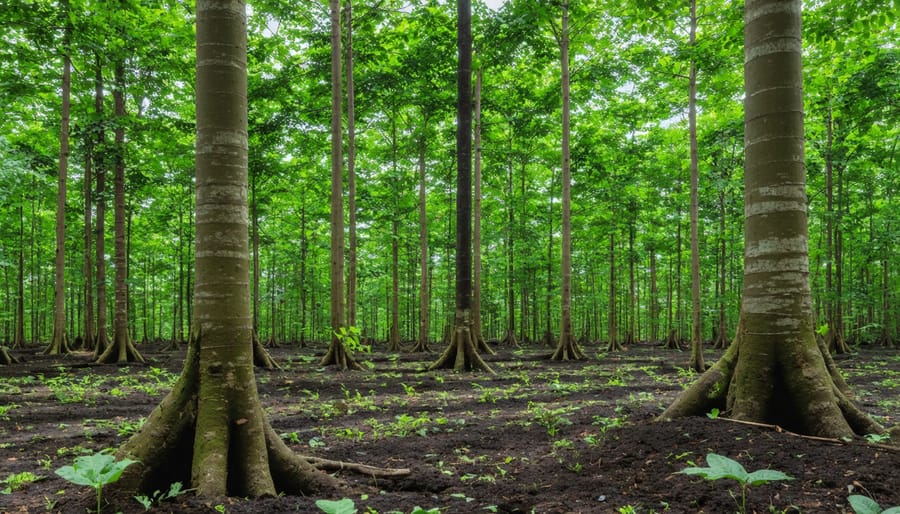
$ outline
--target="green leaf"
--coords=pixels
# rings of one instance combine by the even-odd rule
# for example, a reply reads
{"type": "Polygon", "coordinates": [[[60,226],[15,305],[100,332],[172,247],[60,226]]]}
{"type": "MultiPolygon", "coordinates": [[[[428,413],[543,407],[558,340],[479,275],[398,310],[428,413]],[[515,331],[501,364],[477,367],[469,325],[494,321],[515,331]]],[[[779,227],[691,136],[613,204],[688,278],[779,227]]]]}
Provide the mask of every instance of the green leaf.
{"type": "Polygon", "coordinates": [[[760,485],[771,481],[788,480],[792,480],[794,478],[782,472],[775,470],[763,469],[752,472],[748,475],[748,483],[752,486],[760,485]]]}
{"type": "Polygon", "coordinates": [[[850,504],[856,514],[882,514],[881,508],[877,502],[868,497],[860,495],[852,495],[847,498],[850,504]]]}
{"type": "Polygon", "coordinates": [[[316,500],[316,506],[328,514],[356,514],[357,510],[352,499],[344,498],[343,499],[334,501],[334,500],[316,500]]]}

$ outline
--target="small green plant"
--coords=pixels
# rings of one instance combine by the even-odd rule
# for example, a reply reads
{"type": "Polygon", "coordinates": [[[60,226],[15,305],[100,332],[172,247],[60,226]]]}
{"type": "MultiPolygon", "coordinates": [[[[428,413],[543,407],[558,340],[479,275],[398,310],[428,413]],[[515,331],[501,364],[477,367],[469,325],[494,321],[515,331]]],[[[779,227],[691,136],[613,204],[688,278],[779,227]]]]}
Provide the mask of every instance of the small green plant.
{"type": "Polygon", "coordinates": [[[188,492],[188,490],[184,490],[181,482],[176,482],[171,484],[169,490],[164,492],[157,490],[150,496],[142,495],[134,496],[135,500],[139,502],[147,511],[154,505],[160,505],[163,501],[174,498],[188,492]]]}
{"type": "Polygon", "coordinates": [[[399,384],[402,386],[407,396],[414,396],[416,393],[414,386],[404,383],[399,384]]]}
{"type": "Polygon", "coordinates": [[[324,512],[328,514],[356,514],[358,511],[353,500],[346,498],[339,500],[318,500],[315,502],[317,507],[324,512]]]}
{"type": "Polygon", "coordinates": [[[20,406],[17,404],[11,404],[7,405],[0,405],[0,419],[5,420],[9,420],[8,413],[12,410],[17,408],[20,406]]]}
{"type": "Polygon", "coordinates": [[[713,419],[717,419],[719,416],[720,412],[718,408],[713,408],[706,415],[708,418],[713,419]]]}
{"type": "Polygon", "coordinates": [[[871,433],[864,435],[864,438],[870,443],[874,444],[887,442],[891,439],[891,435],[888,433],[881,434],[871,433]]]}
{"type": "Polygon", "coordinates": [[[45,478],[45,477],[37,475],[31,472],[27,471],[15,474],[11,474],[4,480],[0,484],[5,484],[4,488],[0,490],[0,494],[10,494],[25,485],[45,478]]]}
{"type": "Polygon", "coordinates": [[[333,331],[334,336],[338,338],[348,350],[354,353],[360,352],[365,353],[371,353],[371,347],[362,343],[360,340],[360,336],[361,332],[359,328],[354,326],[349,327],[340,327],[338,331],[333,331]]]}
{"type": "Polygon", "coordinates": [[[94,487],[97,498],[97,513],[101,511],[102,488],[106,485],[116,482],[126,468],[137,461],[125,458],[117,462],[114,456],[103,452],[77,457],[72,466],[64,466],[56,470],[55,473],[66,480],[75,484],[94,487]]]}
{"type": "Polygon", "coordinates": [[[706,457],[709,467],[689,467],[677,472],[683,474],[698,475],[710,481],[729,478],[738,482],[741,488],[741,498],[738,504],[739,512],[743,514],[747,512],[746,507],[746,500],[749,487],[760,485],[773,481],[786,480],[793,480],[793,478],[780,471],[763,469],[748,473],[742,465],[736,461],[727,457],[710,452],[706,457]]]}
{"type": "Polygon", "coordinates": [[[866,496],[860,495],[852,495],[847,498],[850,504],[856,514],[900,514],[900,506],[895,506],[882,510],[881,506],[874,500],[866,496]]]}

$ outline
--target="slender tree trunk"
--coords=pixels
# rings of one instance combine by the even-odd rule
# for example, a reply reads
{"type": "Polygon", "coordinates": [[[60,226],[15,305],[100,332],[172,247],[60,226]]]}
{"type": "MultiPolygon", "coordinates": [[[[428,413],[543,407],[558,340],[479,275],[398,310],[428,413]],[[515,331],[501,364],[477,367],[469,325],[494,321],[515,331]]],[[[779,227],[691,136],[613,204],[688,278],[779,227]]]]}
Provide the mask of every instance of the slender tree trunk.
{"type": "Polygon", "coordinates": [[[481,99],[483,72],[483,68],[479,68],[476,74],[476,82],[474,92],[474,181],[473,216],[474,220],[473,229],[473,286],[472,315],[473,321],[472,328],[478,351],[489,354],[496,353],[486,343],[483,334],[481,310],[482,283],[481,222],[482,218],[481,199],[482,195],[481,146],[481,99]]]}
{"type": "MultiPolygon", "coordinates": [[[[25,344],[25,310],[24,306],[25,302],[24,284],[25,250],[24,225],[24,208],[21,202],[18,206],[17,213],[19,220],[19,238],[17,277],[16,315],[12,348],[22,348],[25,344]]],[[[24,201],[24,198],[19,201],[24,201]]]]}
{"type": "Polygon", "coordinates": [[[578,345],[574,334],[571,317],[571,307],[572,287],[571,282],[572,262],[571,193],[570,147],[570,111],[568,5],[564,0],[562,4],[562,20],[558,40],[560,48],[561,62],[562,116],[562,220],[561,295],[561,315],[560,336],[556,349],[551,356],[551,360],[560,360],[581,359],[585,357],[578,345]]]}
{"type": "Polygon", "coordinates": [[[344,242],[342,154],[342,107],[340,0],[330,0],[331,24],[331,85],[332,99],[331,136],[331,207],[330,226],[331,230],[330,301],[330,345],[328,351],[321,361],[321,365],[335,365],[340,369],[363,369],[343,343],[343,338],[348,334],[345,313],[344,290],[344,242]]]}
{"type": "Polygon", "coordinates": [[[625,349],[618,340],[617,329],[617,322],[616,297],[617,293],[616,282],[615,240],[615,227],[611,227],[609,235],[609,244],[608,248],[609,254],[609,265],[610,269],[609,276],[610,280],[609,289],[609,310],[608,333],[609,338],[607,346],[607,351],[620,351],[625,349]]]}
{"type": "Polygon", "coordinates": [[[735,419],[778,424],[797,432],[824,437],[848,437],[854,434],[881,433],[884,429],[859,410],[848,398],[828,353],[815,339],[809,276],[806,180],[804,154],[801,43],[801,0],[746,0],[745,11],[745,251],[743,296],[738,336],[722,358],[690,387],[663,413],[662,418],[706,413],[713,407],[735,419]]]}
{"type": "Polygon", "coordinates": [[[650,310],[650,340],[655,343],[659,341],[659,321],[660,311],[658,299],[659,294],[657,280],[657,260],[656,249],[652,246],[648,249],[649,257],[650,291],[649,312],[650,310]]]}
{"type": "Polygon", "coordinates": [[[455,310],[454,322],[450,339],[446,349],[436,361],[430,365],[428,369],[440,369],[451,368],[457,371],[485,370],[493,374],[493,369],[479,356],[477,341],[472,325],[472,159],[472,107],[471,74],[472,51],[471,0],[458,0],[457,9],[458,18],[457,31],[458,57],[457,79],[457,146],[456,239],[455,310]]]}
{"type": "MultiPolygon", "coordinates": [[[[506,335],[500,344],[516,347],[520,346],[516,334],[516,319],[515,312],[516,308],[514,270],[514,237],[513,233],[515,218],[514,203],[513,180],[512,139],[511,135],[510,140],[510,155],[507,165],[506,183],[507,221],[505,229],[506,241],[505,240],[506,262],[507,324],[506,335]]],[[[523,319],[525,315],[523,311],[523,319]]]]}
{"type": "MultiPolygon", "coordinates": [[[[701,372],[705,370],[703,355],[702,326],[700,290],[699,222],[698,214],[699,196],[699,174],[696,111],[696,64],[693,57],[690,62],[689,81],[689,127],[690,149],[690,195],[691,251],[692,317],[692,333],[690,366],[694,371],[701,372]]],[[[690,29],[689,44],[691,48],[696,48],[696,33],[697,25],[696,0],[690,0],[690,29]]]]}
{"type": "Polygon", "coordinates": [[[426,204],[427,200],[426,189],[426,146],[429,116],[423,111],[422,131],[420,136],[418,152],[418,160],[419,182],[418,186],[419,232],[419,266],[420,270],[419,295],[419,321],[417,342],[412,351],[417,352],[429,351],[428,343],[430,327],[430,316],[429,307],[430,303],[429,274],[428,228],[426,204]]]}
{"type": "Polygon", "coordinates": [[[830,97],[825,119],[826,129],[825,173],[826,177],[826,301],[826,321],[828,328],[825,337],[826,345],[832,353],[847,353],[849,349],[843,335],[842,310],[842,292],[840,276],[836,285],[834,280],[835,268],[840,275],[840,258],[836,241],[840,230],[836,223],[840,215],[834,211],[834,163],[833,154],[834,150],[833,125],[831,102],[830,97]]]}
{"type": "MultiPolygon", "coordinates": [[[[68,169],[69,141],[71,73],[70,41],[72,32],[71,23],[67,21],[65,26],[62,45],[63,49],[63,70],[61,92],[61,120],[56,219],[55,279],[54,290],[54,308],[53,333],[50,343],[43,353],[56,355],[69,353],[68,340],[65,328],[65,225],[66,185],[68,169]]],[[[64,19],[69,20],[69,0],[61,0],[61,9],[64,14],[64,19]]]]}
{"type": "Polygon", "coordinates": [[[353,32],[352,0],[346,0],[345,12],[347,25],[346,48],[346,61],[347,75],[346,79],[347,95],[347,120],[348,126],[347,157],[349,228],[348,266],[347,321],[348,325],[353,327],[357,326],[357,266],[357,249],[358,245],[357,234],[356,182],[355,169],[355,97],[354,74],[354,61],[352,40],[353,32]]]}
{"type": "Polygon", "coordinates": [[[103,363],[116,362],[145,361],[134,345],[129,334],[128,303],[128,263],[126,243],[125,178],[125,72],[124,57],[116,61],[114,72],[115,86],[113,90],[115,117],[117,121],[114,135],[115,143],[114,178],[114,238],[115,284],[114,333],[112,343],[106,347],[96,360],[103,363]]]}
{"type": "MultiPolygon", "coordinates": [[[[108,318],[105,243],[106,197],[107,153],[105,132],[102,122],[98,128],[96,147],[100,149],[96,164],[96,232],[97,314],[97,334],[94,349],[93,359],[97,360],[111,344],[108,332],[108,318]]],[[[102,120],[102,113],[104,102],[104,91],[101,60],[98,53],[95,57],[96,68],[95,81],[95,110],[98,120],[102,120]]]]}
{"type": "Polygon", "coordinates": [[[388,351],[396,352],[401,349],[399,330],[400,318],[399,311],[399,221],[395,216],[391,223],[391,287],[390,298],[391,324],[389,328],[388,347],[388,351]]]}

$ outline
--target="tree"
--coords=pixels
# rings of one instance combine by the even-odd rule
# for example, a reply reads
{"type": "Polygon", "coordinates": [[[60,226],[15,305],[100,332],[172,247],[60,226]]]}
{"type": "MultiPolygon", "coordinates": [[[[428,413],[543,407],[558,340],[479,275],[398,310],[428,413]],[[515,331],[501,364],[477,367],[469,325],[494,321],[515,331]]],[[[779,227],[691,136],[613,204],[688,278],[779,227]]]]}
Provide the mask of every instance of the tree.
{"type": "Polygon", "coordinates": [[[151,414],[143,428],[119,449],[119,456],[140,460],[127,469],[117,486],[150,491],[175,481],[189,484],[202,496],[235,495],[257,497],[281,492],[292,494],[333,491],[340,485],[332,476],[317,471],[307,459],[293,454],[269,425],[257,397],[252,348],[252,318],[250,305],[247,182],[246,14],[243,0],[214,0],[197,4],[197,81],[195,310],[184,370],[173,388],[151,414]]]}
{"type": "Polygon", "coordinates": [[[340,0],[330,0],[331,16],[331,84],[332,88],[331,147],[331,254],[330,277],[331,285],[330,294],[330,326],[331,332],[329,349],[321,361],[322,365],[336,365],[341,369],[364,369],[344,345],[343,336],[346,330],[344,294],[344,244],[342,159],[341,58],[340,11],[340,0]]]}
{"type": "Polygon", "coordinates": [[[797,432],[827,437],[840,437],[884,431],[881,427],[857,408],[849,398],[849,391],[840,387],[835,367],[815,338],[809,276],[806,182],[804,155],[802,68],[801,63],[801,0],[748,0],[745,5],[745,254],[743,295],[739,332],[726,354],[660,416],[664,418],[703,413],[715,406],[736,419],[779,424],[797,432]]]}
{"type": "Polygon", "coordinates": [[[571,307],[572,287],[571,283],[572,267],[571,189],[570,152],[570,95],[569,72],[569,27],[568,4],[564,1],[562,5],[562,21],[560,31],[555,32],[560,49],[561,70],[562,106],[562,249],[561,277],[561,325],[559,341],[551,359],[556,360],[583,359],[584,355],[577,343],[572,326],[571,307]]]}
{"type": "Polygon", "coordinates": [[[65,228],[66,184],[68,169],[69,145],[71,73],[71,47],[72,25],[69,19],[69,4],[67,0],[61,0],[61,11],[66,20],[62,44],[63,48],[63,69],[61,91],[61,121],[58,178],[56,224],[56,246],[55,269],[53,335],[50,343],[43,353],[50,354],[63,354],[69,352],[68,341],[65,329],[65,228]]]}
{"type": "MultiPolygon", "coordinates": [[[[113,94],[116,123],[114,134],[114,217],[115,300],[113,340],[97,358],[97,362],[107,363],[116,362],[144,362],[142,355],[134,346],[130,336],[128,314],[129,293],[128,282],[128,259],[126,243],[125,172],[125,119],[126,115],[125,98],[125,56],[118,56],[114,68],[114,83],[113,94]]],[[[124,36],[125,29],[120,27],[120,36],[124,36]]]]}
{"type": "Polygon", "coordinates": [[[449,368],[459,371],[483,370],[493,373],[491,368],[478,353],[477,340],[472,324],[472,181],[472,110],[471,71],[472,55],[471,4],[469,0],[457,0],[457,34],[458,56],[457,81],[457,126],[456,137],[457,179],[456,202],[456,243],[455,310],[454,323],[447,347],[438,359],[429,366],[430,370],[449,368]]]}
{"type": "MultiPolygon", "coordinates": [[[[695,60],[692,56],[689,65],[689,112],[690,168],[691,266],[692,301],[692,333],[690,366],[694,371],[701,372],[706,371],[703,357],[700,286],[699,213],[699,163],[697,135],[696,106],[697,85],[695,60]]],[[[696,39],[697,21],[696,0],[690,0],[690,27],[689,44],[692,49],[697,48],[696,39]]]]}

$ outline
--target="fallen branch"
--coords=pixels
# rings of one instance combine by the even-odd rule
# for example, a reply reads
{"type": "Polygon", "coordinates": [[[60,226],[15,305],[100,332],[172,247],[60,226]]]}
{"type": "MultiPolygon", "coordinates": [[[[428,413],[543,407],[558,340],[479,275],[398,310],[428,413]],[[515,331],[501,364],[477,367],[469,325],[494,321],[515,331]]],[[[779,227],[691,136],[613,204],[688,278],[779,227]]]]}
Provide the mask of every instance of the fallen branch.
{"type": "Polygon", "coordinates": [[[411,474],[410,468],[381,468],[357,463],[338,461],[314,457],[305,456],[304,459],[317,469],[325,471],[352,471],[361,474],[379,478],[396,477],[404,477],[411,474]]]}

